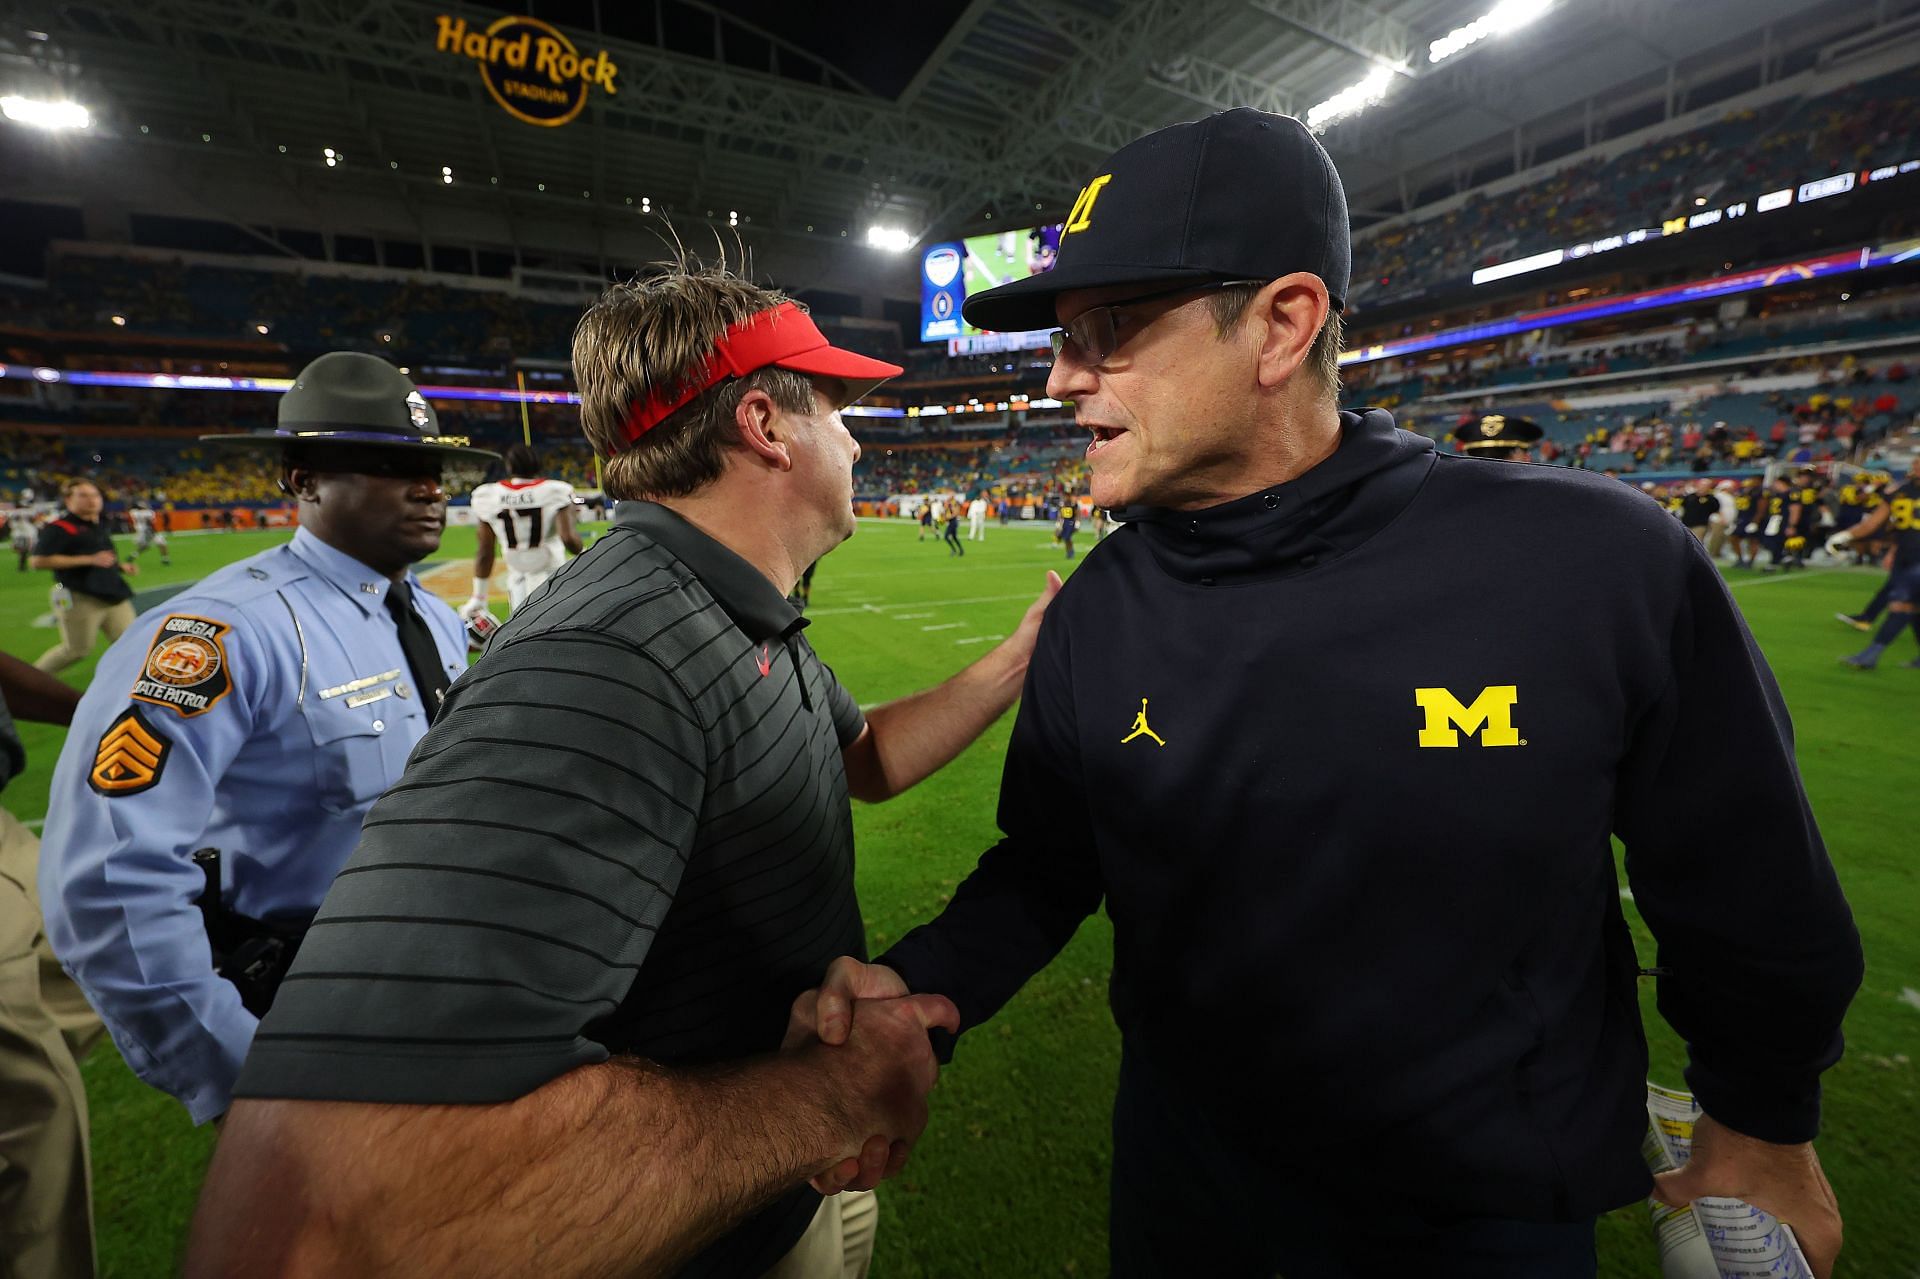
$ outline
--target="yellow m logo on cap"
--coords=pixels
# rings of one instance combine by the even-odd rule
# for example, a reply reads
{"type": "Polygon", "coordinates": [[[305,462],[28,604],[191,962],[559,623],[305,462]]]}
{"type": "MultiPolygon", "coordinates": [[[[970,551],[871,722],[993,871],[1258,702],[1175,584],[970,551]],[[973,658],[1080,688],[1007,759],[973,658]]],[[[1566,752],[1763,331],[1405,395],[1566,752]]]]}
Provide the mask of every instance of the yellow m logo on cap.
{"type": "Polygon", "coordinates": [[[1112,179],[1112,174],[1103,174],[1094,179],[1080,191],[1072,207],[1062,232],[1063,236],[1089,228],[1093,207],[1101,191],[1112,179]]]}
{"type": "Polygon", "coordinates": [[[1489,686],[1469,705],[1465,705],[1446,688],[1419,688],[1415,690],[1416,703],[1426,712],[1426,723],[1419,733],[1419,747],[1458,748],[1460,731],[1472,736],[1477,733],[1482,747],[1518,746],[1523,744],[1512,722],[1512,713],[1517,700],[1517,686],[1489,686]]]}

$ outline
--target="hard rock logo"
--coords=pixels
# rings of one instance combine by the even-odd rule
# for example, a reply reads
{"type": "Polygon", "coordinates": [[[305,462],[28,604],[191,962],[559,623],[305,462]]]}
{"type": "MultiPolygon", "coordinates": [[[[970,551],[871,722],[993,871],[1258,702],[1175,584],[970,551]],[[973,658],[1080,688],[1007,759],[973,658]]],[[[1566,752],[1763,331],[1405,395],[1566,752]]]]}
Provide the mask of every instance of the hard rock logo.
{"type": "Polygon", "coordinates": [[[617,93],[614,81],[619,69],[606,51],[584,57],[568,37],[541,20],[522,16],[503,16],[483,29],[471,27],[466,20],[443,15],[437,17],[437,50],[471,58],[478,64],[484,84],[499,105],[520,121],[554,128],[572,121],[584,107],[590,87],[596,85],[610,95],[617,93]]]}

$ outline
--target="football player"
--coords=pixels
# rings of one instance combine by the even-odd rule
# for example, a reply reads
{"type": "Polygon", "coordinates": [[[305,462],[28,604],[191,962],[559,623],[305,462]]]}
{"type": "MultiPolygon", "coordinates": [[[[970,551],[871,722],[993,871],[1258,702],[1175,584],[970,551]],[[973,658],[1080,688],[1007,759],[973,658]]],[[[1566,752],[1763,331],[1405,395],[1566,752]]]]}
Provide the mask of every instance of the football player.
{"type": "Polygon", "coordinates": [[[1756,568],[1760,546],[1760,531],[1764,497],[1759,480],[1749,480],[1739,489],[1734,499],[1736,510],[1734,529],[1734,541],[1737,567],[1756,568]]]}
{"type": "Polygon", "coordinates": [[[170,565],[170,549],[167,534],[157,518],[156,512],[147,501],[143,500],[129,513],[135,535],[135,559],[151,548],[159,550],[162,565],[170,565]]]}
{"type": "Polygon", "coordinates": [[[8,526],[13,548],[18,561],[18,572],[28,572],[28,562],[37,534],[37,524],[32,512],[23,505],[8,513],[8,526]]]}
{"type": "Polygon", "coordinates": [[[516,609],[565,562],[566,553],[581,554],[585,547],[575,525],[573,488],[568,483],[540,476],[539,454],[525,443],[511,446],[503,455],[508,478],[476,487],[472,497],[478,540],[471,597],[458,611],[464,622],[487,610],[490,582],[497,546],[505,544],[509,609],[516,609]]]}
{"type": "MultiPolygon", "coordinates": [[[[1887,494],[1885,503],[1872,509],[1849,534],[1836,535],[1835,541],[1869,540],[1884,530],[1892,533],[1895,552],[1886,586],[1887,614],[1873,640],[1863,651],[1842,659],[1847,665],[1863,670],[1872,670],[1889,645],[1911,624],[1920,637],[1920,619],[1916,619],[1916,610],[1920,608],[1920,456],[1914,457],[1905,482],[1887,494]]],[[[1920,670],[1920,657],[1904,665],[1920,670]]]]}

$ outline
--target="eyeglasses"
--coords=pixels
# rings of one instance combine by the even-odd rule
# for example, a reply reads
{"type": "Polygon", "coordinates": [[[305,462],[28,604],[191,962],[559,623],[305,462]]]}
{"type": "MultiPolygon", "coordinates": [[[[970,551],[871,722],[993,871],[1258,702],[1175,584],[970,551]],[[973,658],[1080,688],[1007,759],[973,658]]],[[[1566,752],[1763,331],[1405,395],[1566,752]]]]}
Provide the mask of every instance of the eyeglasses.
{"type": "Polygon", "coordinates": [[[1119,346],[1116,313],[1127,308],[1164,299],[1250,284],[1265,284],[1264,280],[1236,279],[1196,285],[1187,284],[1126,299],[1084,311],[1049,336],[1056,362],[1071,343],[1077,360],[1096,366],[1111,357],[1119,346]]]}

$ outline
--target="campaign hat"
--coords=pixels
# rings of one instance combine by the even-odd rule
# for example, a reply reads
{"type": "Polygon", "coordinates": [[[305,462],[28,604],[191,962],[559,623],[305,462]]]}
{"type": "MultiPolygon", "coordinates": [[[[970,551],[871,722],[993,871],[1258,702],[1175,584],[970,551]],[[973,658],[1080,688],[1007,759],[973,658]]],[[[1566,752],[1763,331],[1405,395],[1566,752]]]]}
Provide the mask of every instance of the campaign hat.
{"type": "Polygon", "coordinates": [[[472,447],[468,437],[442,435],[435,411],[409,377],[378,356],[356,352],[335,352],[320,356],[301,370],[279,402],[276,426],[264,431],[203,435],[200,441],[229,448],[283,451],[292,446],[312,459],[338,457],[344,470],[356,455],[375,461],[392,461],[409,454],[436,457],[444,464],[485,467],[499,460],[496,452],[472,447]]]}

